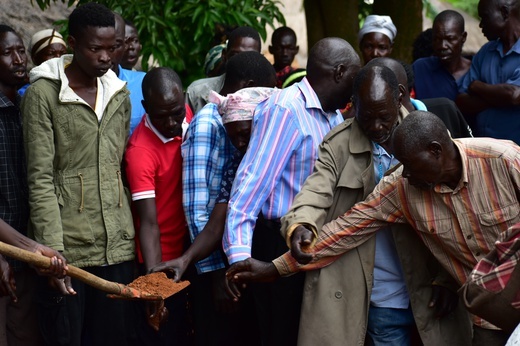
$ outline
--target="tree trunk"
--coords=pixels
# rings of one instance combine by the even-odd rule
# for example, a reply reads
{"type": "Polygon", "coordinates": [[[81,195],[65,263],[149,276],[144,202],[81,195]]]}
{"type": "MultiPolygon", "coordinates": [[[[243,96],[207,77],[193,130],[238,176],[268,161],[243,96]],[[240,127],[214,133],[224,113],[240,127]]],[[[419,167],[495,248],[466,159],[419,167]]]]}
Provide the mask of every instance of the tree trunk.
{"type": "Polygon", "coordinates": [[[397,29],[397,34],[393,48],[392,57],[410,63],[412,62],[412,45],[415,38],[422,30],[422,0],[375,0],[373,6],[372,14],[389,15],[392,19],[397,29]]]}
{"type": "Polygon", "coordinates": [[[329,0],[325,1],[319,0],[304,0],[304,5],[307,24],[308,45],[309,49],[319,40],[326,37],[339,37],[348,41],[353,47],[357,49],[357,33],[359,29],[359,22],[358,15],[359,13],[358,0],[329,0]]]}

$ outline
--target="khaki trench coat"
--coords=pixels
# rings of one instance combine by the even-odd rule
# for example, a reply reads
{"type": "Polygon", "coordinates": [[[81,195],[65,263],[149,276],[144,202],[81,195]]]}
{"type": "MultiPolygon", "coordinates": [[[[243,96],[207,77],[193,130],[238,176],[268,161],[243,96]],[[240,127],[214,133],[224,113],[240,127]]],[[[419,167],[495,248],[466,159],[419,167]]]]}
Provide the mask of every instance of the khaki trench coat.
{"type": "MultiPolygon", "coordinates": [[[[373,274],[375,247],[375,237],[360,246],[345,254],[329,266],[306,274],[298,340],[299,346],[364,345],[373,279],[373,274]]],[[[306,181],[301,191],[296,197],[290,211],[282,220],[282,236],[291,224],[309,224],[319,230],[323,224],[343,214],[358,201],[362,201],[374,188],[375,182],[371,143],[355,120],[349,119],[332,130],[325,138],[319,149],[319,156],[313,173],[306,181]]],[[[449,315],[440,320],[435,318],[433,309],[428,308],[431,292],[432,281],[455,290],[454,282],[433,257],[412,229],[406,225],[392,226],[396,247],[401,261],[413,312],[417,327],[424,345],[438,346],[443,345],[471,345],[471,323],[467,313],[461,304],[449,315]]],[[[403,107],[400,114],[407,114],[403,107]]]]}

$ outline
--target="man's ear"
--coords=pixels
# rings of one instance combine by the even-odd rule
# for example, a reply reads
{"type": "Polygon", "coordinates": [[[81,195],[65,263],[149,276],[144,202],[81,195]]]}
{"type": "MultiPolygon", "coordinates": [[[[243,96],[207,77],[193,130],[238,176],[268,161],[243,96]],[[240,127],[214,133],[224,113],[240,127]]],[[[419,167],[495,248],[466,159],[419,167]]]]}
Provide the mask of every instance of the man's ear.
{"type": "Polygon", "coordinates": [[[440,157],[442,153],[442,145],[437,141],[433,141],[429,144],[428,148],[430,152],[436,159],[440,158],[440,157]]]}
{"type": "Polygon", "coordinates": [[[500,8],[501,15],[504,21],[507,21],[509,19],[510,13],[510,8],[508,6],[504,5],[503,4],[500,8]]]}
{"type": "Polygon", "coordinates": [[[336,83],[339,83],[341,81],[345,74],[347,69],[345,65],[344,64],[340,64],[336,66],[333,71],[334,75],[334,79],[336,83]]]}
{"type": "Polygon", "coordinates": [[[462,43],[464,44],[466,42],[467,36],[467,32],[465,32],[467,31],[463,32],[462,37],[462,43]]]}
{"type": "Polygon", "coordinates": [[[295,55],[298,54],[299,50],[299,46],[296,46],[295,49],[295,55]]]}
{"type": "Polygon", "coordinates": [[[69,35],[67,39],[67,42],[69,47],[71,51],[74,51],[76,39],[73,36],[69,35]]]}
{"type": "Polygon", "coordinates": [[[270,54],[274,55],[273,50],[273,49],[272,45],[269,45],[268,50],[270,54]]]}
{"type": "Polygon", "coordinates": [[[401,95],[400,98],[402,101],[402,97],[406,94],[406,90],[407,91],[405,86],[401,84],[398,85],[398,86],[400,94],[401,95]]]}

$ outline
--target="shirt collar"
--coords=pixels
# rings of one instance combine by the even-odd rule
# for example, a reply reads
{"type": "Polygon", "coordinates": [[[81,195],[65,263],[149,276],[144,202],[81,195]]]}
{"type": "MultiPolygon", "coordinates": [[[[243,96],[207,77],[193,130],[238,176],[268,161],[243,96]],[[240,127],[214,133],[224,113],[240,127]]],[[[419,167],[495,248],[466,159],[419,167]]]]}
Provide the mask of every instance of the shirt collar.
{"type": "Polygon", "coordinates": [[[416,110],[427,111],[427,107],[425,105],[422,101],[416,99],[410,98],[410,100],[415,109],[416,110]]]}
{"type": "Polygon", "coordinates": [[[3,94],[0,90],[0,108],[14,107],[20,103],[21,96],[17,93],[16,94],[16,99],[14,104],[5,94],[3,94]]]}
{"type": "Polygon", "coordinates": [[[180,138],[181,137],[167,138],[160,133],[152,124],[148,114],[146,114],[145,121],[145,126],[149,128],[161,141],[165,144],[169,142],[173,141],[177,139],[178,141],[180,138]]]}
{"type": "Polygon", "coordinates": [[[443,184],[439,187],[434,188],[439,192],[442,193],[450,192],[454,194],[458,193],[460,190],[468,185],[468,169],[467,171],[468,163],[468,159],[466,153],[464,149],[464,144],[456,140],[451,140],[456,146],[461,158],[462,166],[462,173],[461,178],[455,189],[451,190],[447,185],[443,184]]]}
{"type": "Polygon", "coordinates": [[[320,109],[324,114],[328,114],[322,108],[321,103],[317,95],[308,81],[307,77],[304,77],[302,81],[297,84],[299,88],[303,94],[305,98],[306,106],[306,108],[315,108],[320,109]]]}

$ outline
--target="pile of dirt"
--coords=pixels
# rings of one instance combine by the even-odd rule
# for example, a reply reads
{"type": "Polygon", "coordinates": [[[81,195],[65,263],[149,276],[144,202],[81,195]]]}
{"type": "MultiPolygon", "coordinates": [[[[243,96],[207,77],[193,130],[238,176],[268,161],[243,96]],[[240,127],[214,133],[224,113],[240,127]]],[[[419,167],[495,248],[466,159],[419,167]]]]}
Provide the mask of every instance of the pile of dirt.
{"type": "Polygon", "coordinates": [[[191,283],[188,281],[182,281],[178,283],[168,278],[164,272],[158,272],[156,273],[148,274],[144,276],[140,276],[127,286],[138,290],[149,293],[151,295],[160,296],[164,299],[180,291],[189,285],[191,283]]]}

